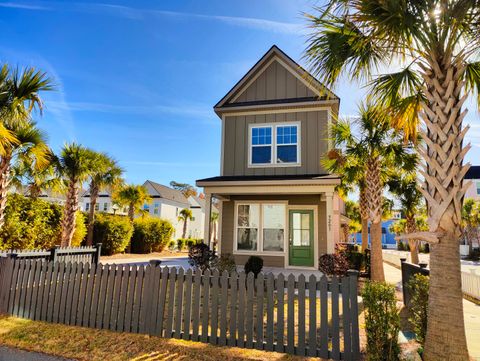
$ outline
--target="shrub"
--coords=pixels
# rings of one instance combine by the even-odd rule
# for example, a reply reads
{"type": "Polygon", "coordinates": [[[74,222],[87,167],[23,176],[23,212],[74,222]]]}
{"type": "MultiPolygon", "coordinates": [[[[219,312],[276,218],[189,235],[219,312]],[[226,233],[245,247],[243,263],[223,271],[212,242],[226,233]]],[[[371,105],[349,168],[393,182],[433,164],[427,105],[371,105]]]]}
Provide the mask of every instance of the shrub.
{"type": "Polygon", "coordinates": [[[236,266],[234,257],[229,253],[225,253],[216,258],[212,263],[212,267],[218,270],[221,274],[225,271],[226,271],[230,274],[236,271],[236,266]]]}
{"type": "Polygon", "coordinates": [[[325,254],[319,257],[319,270],[323,273],[330,276],[333,275],[343,276],[346,275],[349,268],[349,264],[347,259],[342,251],[338,253],[330,254],[325,254]]]}
{"type": "Polygon", "coordinates": [[[425,339],[427,327],[428,296],[429,284],[429,277],[420,274],[416,274],[408,281],[407,286],[410,292],[411,296],[408,306],[410,313],[409,321],[413,325],[417,340],[423,345],[425,339]]]}
{"type": "Polygon", "coordinates": [[[176,242],[173,240],[171,240],[170,242],[169,240],[168,247],[170,250],[174,250],[176,246],[176,242]]]}
{"type": "Polygon", "coordinates": [[[468,259],[472,261],[479,261],[480,259],[480,249],[478,248],[476,248],[471,250],[468,256],[468,259]]]}
{"type": "Polygon", "coordinates": [[[395,361],[399,360],[399,354],[398,335],[400,328],[400,319],[398,310],[396,304],[395,287],[383,282],[367,282],[362,293],[365,311],[365,325],[367,337],[367,359],[373,361],[395,361]]]}
{"type": "Polygon", "coordinates": [[[78,211],[76,214],[76,226],[73,237],[72,236],[71,246],[74,247],[79,247],[82,243],[87,233],[87,226],[86,222],[87,218],[85,216],[82,212],[78,211]]]}
{"type": "Polygon", "coordinates": [[[186,239],[182,238],[178,238],[180,239],[177,239],[177,247],[178,251],[182,251],[185,247],[186,243],[186,239]]]}
{"type": "Polygon", "coordinates": [[[188,253],[189,263],[192,267],[198,268],[204,271],[210,268],[210,264],[215,258],[214,251],[210,250],[209,246],[203,243],[199,243],[191,247],[190,248],[188,253]]]}
{"type": "Polygon", "coordinates": [[[247,261],[244,267],[245,273],[249,273],[252,272],[256,278],[261,271],[262,271],[263,265],[263,260],[261,257],[255,256],[250,256],[247,261]]]}
{"type": "Polygon", "coordinates": [[[361,270],[364,263],[364,256],[365,255],[360,252],[356,251],[354,247],[347,247],[347,249],[343,251],[339,252],[344,255],[347,260],[349,269],[353,269],[359,271],[361,270]]]}
{"type": "Polygon", "coordinates": [[[155,251],[160,252],[164,249],[170,240],[174,229],[172,225],[169,221],[151,217],[143,217],[134,220],[134,229],[131,244],[131,253],[150,253],[155,251]]]}
{"type": "Polygon", "coordinates": [[[94,233],[93,235],[94,243],[102,243],[102,255],[111,255],[117,253],[123,252],[129,243],[133,232],[133,226],[127,217],[99,213],[96,216],[94,224],[94,233]]]}

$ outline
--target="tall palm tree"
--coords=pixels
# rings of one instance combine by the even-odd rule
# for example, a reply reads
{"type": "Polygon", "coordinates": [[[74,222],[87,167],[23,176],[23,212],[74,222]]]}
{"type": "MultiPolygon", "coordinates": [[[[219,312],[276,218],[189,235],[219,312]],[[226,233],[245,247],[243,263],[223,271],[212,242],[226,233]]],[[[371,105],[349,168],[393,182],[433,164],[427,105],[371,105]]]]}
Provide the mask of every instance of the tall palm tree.
{"type": "Polygon", "coordinates": [[[94,153],[94,168],[89,177],[89,193],[90,203],[87,233],[87,246],[91,246],[93,243],[93,233],[95,213],[95,208],[99,193],[102,189],[107,188],[112,189],[120,184],[123,171],[118,165],[116,161],[105,153],[94,153]]]}
{"type": "MultiPolygon", "coordinates": [[[[405,217],[405,233],[414,233],[419,231],[417,227],[417,217],[420,213],[420,208],[422,204],[423,198],[417,184],[417,178],[415,173],[402,172],[393,177],[387,182],[390,192],[396,196],[400,204],[401,209],[405,217]]],[[[419,263],[418,249],[418,240],[414,239],[409,239],[408,241],[410,249],[411,262],[417,264],[419,263]]]]}
{"type": "Polygon", "coordinates": [[[427,1],[330,0],[318,15],[308,15],[313,30],[305,52],[311,71],[328,85],[334,85],[343,74],[352,80],[369,81],[376,99],[392,109],[393,124],[404,129],[407,137],[416,134],[420,120],[425,126],[419,130],[425,145],[418,151],[424,161],[421,172],[424,180],[421,192],[426,197],[429,231],[407,236],[431,243],[428,324],[424,355],[426,360],[451,359],[468,359],[463,314],[460,261],[458,242],[461,235],[461,218],[462,202],[468,185],[462,182],[469,166],[462,163],[470,147],[463,142],[468,127],[463,128],[463,120],[467,112],[463,105],[469,95],[475,93],[480,104],[480,61],[478,61],[480,4],[478,0],[464,1],[431,0],[427,1]],[[378,71],[380,76],[372,77],[378,71]]]}
{"type": "Polygon", "coordinates": [[[33,168],[33,171],[41,170],[48,162],[48,159],[51,153],[46,143],[46,137],[44,133],[37,128],[35,122],[22,122],[12,123],[7,126],[11,134],[15,137],[15,141],[4,144],[0,152],[0,229],[4,223],[4,213],[7,201],[7,192],[14,176],[12,173],[12,167],[17,163],[23,162],[27,159],[31,160],[30,164],[33,168]]]}
{"type": "Polygon", "coordinates": [[[141,213],[143,206],[151,201],[151,197],[150,197],[146,188],[140,185],[136,185],[130,184],[131,185],[126,185],[117,190],[114,194],[114,201],[120,205],[128,207],[128,216],[131,222],[133,222],[136,213],[141,213]]]}
{"type": "Polygon", "coordinates": [[[76,225],[76,213],[79,207],[79,188],[92,172],[95,168],[94,155],[93,151],[85,147],[75,143],[65,144],[62,149],[58,161],[58,171],[62,178],[67,189],[66,199],[61,224],[62,231],[61,236],[61,246],[70,246],[76,225]]]}
{"type": "Polygon", "coordinates": [[[192,209],[185,208],[181,210],[178,217],[178,221],[184,222],[183,223],[183,227],[182,238],[186,238],[187,226],[187,222],[193,220],[193,214],[191,210],[192,209]]]}

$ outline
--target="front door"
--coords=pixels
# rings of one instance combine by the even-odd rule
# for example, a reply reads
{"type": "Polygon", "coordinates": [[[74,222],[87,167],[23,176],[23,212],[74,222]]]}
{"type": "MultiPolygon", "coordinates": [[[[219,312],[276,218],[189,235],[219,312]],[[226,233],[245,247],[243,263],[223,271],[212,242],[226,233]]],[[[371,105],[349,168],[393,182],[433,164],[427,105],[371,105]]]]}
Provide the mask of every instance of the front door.
{"type": "Polygon", "coordinates": [[[289,265],[293,266],[297,266],[314,267],[314,210],[289,210],[289,265]]]}

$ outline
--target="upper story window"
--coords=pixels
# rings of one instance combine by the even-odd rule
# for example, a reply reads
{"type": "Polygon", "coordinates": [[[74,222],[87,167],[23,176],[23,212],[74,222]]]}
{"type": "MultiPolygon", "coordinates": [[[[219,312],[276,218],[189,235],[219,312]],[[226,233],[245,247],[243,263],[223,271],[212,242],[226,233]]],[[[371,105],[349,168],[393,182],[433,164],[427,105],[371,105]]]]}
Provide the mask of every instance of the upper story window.
{"type": "Polygon", "coordinates": [[[476,191],[477,195],[480,195],[480,181],[477,181],[475,182],[476,186],[476,191]]]}
{"type": "Polygon", "coordinates": [[[263,124],[261,125],[251,124],[249,134],[250,140],[249,167],[262,166],[296,166],[300,165],[300,143],[299,139],[300,127],[300,123],[279,123],[277,124],[263,124]]]}

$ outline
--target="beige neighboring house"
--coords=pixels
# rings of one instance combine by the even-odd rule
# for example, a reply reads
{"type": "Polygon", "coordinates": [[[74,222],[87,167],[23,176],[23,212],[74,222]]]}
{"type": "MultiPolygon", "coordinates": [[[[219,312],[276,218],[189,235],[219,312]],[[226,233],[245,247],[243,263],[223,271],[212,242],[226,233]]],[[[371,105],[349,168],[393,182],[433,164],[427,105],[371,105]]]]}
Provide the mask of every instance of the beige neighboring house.
{"type": "Polygon", "coordinates": [[[480,200],[480,166],[471,166],[464,177],[465,181],[469,181],[471,182],[469,187],[468,188],[466,193],[465,198],[471,198],[476,200],[480,200]]]}
{"type": "MultiPolygon", "coordinates": [[[[222,122],[221,171],[219,176],[197,180],[196,185],[204,188],[206,207],[206,220],[210,213],[212,197],[218,199],[220,207],[219,253],[232,253],[238,265],[244,265],[250,255],[262,256],[265,266],[286,268],[317,269],[319,256],[326,253],[333,253],[340,236],[340,226],[343,203],[335,192],[335,186],[341,182],[339,176],[327,173],[320,162],[329,149],[328,130],[333,118],[338,112],[340,99],[277,47],[273,46],[215,106],[214,110],[222,122]]],[[[210,234],[210,222],[204,222],[205,234],[210,234]]]]}

